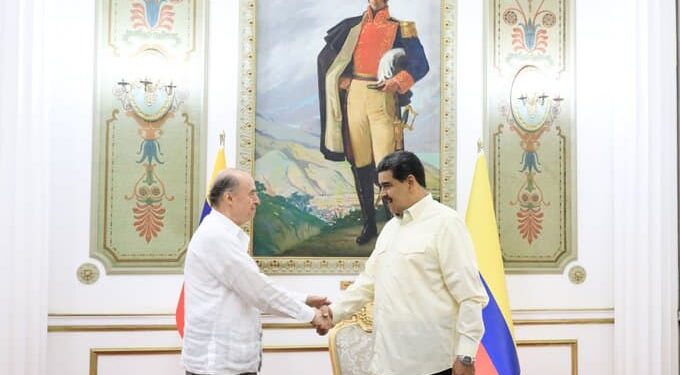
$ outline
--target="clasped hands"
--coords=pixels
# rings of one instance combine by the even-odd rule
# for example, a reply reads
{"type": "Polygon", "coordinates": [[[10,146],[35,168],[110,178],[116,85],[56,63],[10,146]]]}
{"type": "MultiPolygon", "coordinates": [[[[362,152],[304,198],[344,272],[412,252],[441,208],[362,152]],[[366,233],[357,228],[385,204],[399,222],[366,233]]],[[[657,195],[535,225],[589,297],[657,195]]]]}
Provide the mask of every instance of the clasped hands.
{"type": "Polygon", "coordinates": [[[314,318],[311,322],[319,335],[325,335],[333,326],[333,318],[332,311],[329,306],[332,302],[327,297],[317,296],[309,296],[306,301],[307,305],[314,308],[315,312],[314,318]]]}

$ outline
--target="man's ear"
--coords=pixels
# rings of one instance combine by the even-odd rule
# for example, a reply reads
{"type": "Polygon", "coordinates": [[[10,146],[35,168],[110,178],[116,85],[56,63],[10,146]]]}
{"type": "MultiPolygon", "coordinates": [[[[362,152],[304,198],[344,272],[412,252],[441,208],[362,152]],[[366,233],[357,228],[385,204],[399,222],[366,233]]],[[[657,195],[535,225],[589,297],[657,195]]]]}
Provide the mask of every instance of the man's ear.
{"type": "Polygon", "coordinates": [[[416,179],[415,178],[412,174],[409,174],[407,177],[407,182],[409,186],[409,188],[414,188],[417,183],[416,179]]]}
{"type": "Polygon", "coordinates": [[[233,198],[230,192],[229,191],[225,191],[222,196],[222,200],[226,203],[227,203],[231,204],[233,199],[233,198]]]}

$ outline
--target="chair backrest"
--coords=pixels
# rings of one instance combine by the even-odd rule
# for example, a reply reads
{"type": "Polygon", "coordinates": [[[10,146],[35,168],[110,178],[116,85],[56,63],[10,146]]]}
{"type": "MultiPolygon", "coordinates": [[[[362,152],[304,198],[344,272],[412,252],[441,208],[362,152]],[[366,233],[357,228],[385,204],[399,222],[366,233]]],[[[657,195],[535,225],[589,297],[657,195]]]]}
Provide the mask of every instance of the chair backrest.
{"type": "Polygon", "coordinates": [[[348,320],[343,321],[338,324],[330,331],[329,338],[329,349],[334,375],[370,375],[369,364],[373,354],[373,336],[372,332],[373,316],[373,305],[370,303],[362,308],[358,313],[354,315],[348,320]]]}

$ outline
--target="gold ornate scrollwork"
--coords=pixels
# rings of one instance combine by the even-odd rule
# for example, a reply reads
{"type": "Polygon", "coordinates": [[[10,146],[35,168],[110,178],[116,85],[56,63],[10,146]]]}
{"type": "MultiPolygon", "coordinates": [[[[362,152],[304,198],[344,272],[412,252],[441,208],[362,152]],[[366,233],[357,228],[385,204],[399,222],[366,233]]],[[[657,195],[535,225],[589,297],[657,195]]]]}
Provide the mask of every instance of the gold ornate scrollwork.
{"type": "Polygon", "coordinates": [[[351,320],[357,323],[364,331],[368,332],[372,332],[373,320],[373,303],[371,302],[366,305],[358,312],[352,316],[351,320]]]}

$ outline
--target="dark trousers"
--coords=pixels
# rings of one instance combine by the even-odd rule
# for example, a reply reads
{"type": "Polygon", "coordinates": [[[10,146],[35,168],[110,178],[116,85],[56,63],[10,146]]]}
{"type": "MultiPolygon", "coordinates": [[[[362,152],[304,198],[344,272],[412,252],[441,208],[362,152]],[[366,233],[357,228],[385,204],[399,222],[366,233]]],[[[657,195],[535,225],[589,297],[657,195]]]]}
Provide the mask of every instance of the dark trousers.
{"type": "Polygon", "coordinates": [[[445,370],[441,372],[435,373],[437,374],[431,374],[434,375],[451,375],[452,373],[452,369],[449,369],[445,370]]]}

